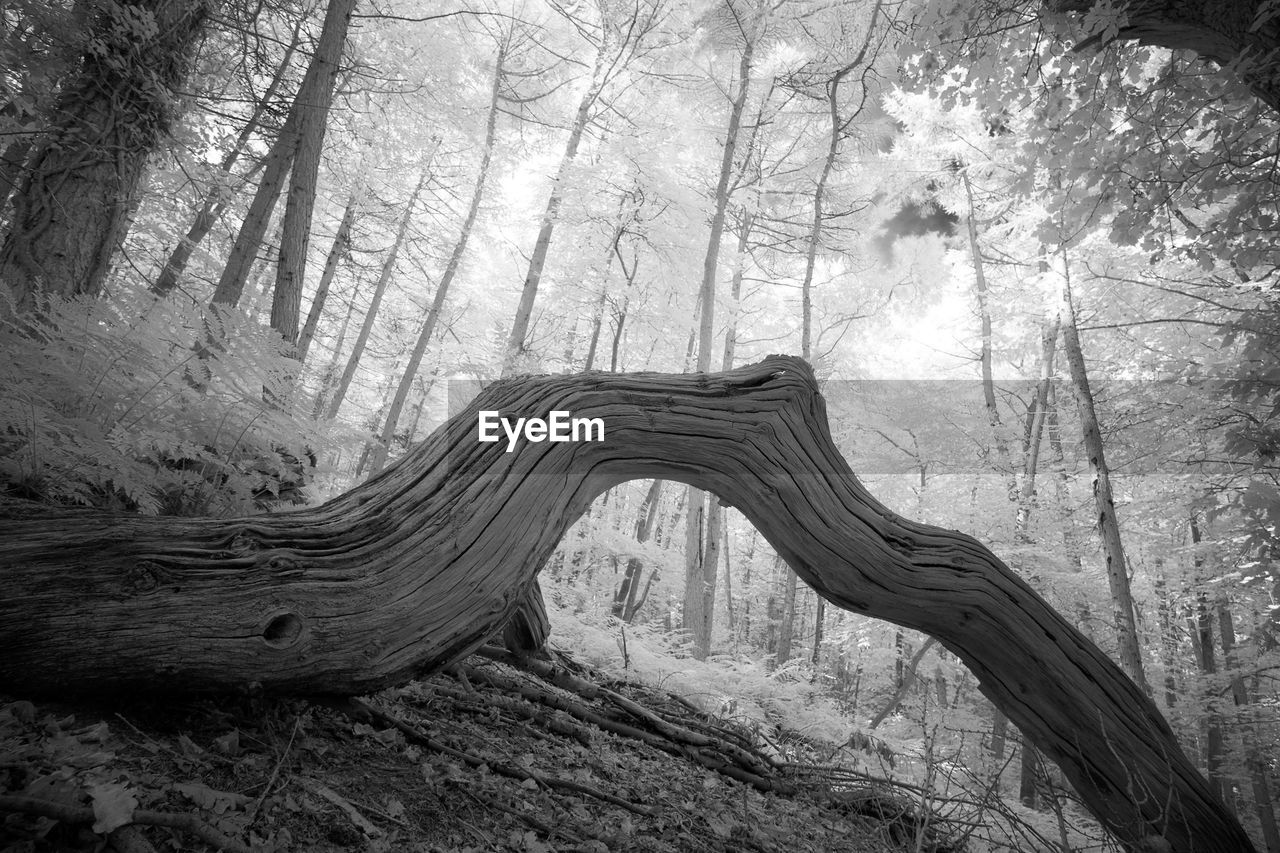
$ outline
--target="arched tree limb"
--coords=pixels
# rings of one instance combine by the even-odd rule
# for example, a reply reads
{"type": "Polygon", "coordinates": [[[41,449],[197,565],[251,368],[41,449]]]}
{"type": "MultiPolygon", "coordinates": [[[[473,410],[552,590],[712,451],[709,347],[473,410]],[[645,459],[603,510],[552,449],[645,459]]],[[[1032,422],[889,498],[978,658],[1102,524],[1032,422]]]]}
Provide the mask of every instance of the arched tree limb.
{"type": "Polygon", "coordinates": [[[831,440],[824,405],[809,367],[799,359],[778,356],[721,374],[594,374],[500,381],[383,474],[318,508],[235,520],[199,520],[11,509],[0,518],[0,682],[12,693],[174,689],[224,690],[256,685],[273,692],[355,694],[373,691],[455,662],[503,628],[565,530],[600,492],[632,478],[665,478],[708,489],[742,511],[805,581],[833,604],[929,633],[967,664],[987,696],[1066,774],[1097,817],[1133,850],[1249,851],[1250,841],[1181,750],[1161,714],[1122,671],[979,542],[965,535],[910,521],[882,506],[861,485],[831,440]],[[603,442],[506,445],[476,441],[479,410],[498,410],[506,417],[546,417],[553,409],[605,420],[603,442]]]}

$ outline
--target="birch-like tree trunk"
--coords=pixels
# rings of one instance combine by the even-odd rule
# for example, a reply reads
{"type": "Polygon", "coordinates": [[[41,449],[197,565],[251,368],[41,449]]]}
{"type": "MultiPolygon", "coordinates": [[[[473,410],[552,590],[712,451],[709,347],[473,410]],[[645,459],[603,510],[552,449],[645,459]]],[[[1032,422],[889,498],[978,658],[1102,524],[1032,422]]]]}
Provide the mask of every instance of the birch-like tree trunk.
{"type": "Polygon", "coordinates": [[[404,208],[397,228],[396,235],[384,261],[368,308],[344,370],[336,385],[326,413],[328,420],[337,416],[361,360],[387,288],[394,275],[396,262],[412,221],[413,212],[419,196],[432,174],[429,166],[421,175],[404,208]]]}
{"type": "Polygon", "coordinates": [[[1070,272],[1063,257],[1062,339],[1080,417],[1085,449],[1093,482],[1097,529],[1102,540],[1110,589],[1121,664],[1141,689],[1149,695],[1151,691],[1146,679],[1142,662],[1128,571],[1097,414],[1078,333],[1074,302],[1070,282],[1070,272]]]}

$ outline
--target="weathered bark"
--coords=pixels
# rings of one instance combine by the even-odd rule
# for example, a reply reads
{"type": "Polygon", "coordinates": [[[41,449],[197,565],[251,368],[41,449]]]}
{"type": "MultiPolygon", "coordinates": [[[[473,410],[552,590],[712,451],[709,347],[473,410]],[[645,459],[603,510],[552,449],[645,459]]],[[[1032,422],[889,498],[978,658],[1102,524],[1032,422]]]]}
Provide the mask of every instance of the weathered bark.
{"type": "Polygon", "coordinates": [[[632,478],[662,478],[691,482],[738,508],[812,588],[838,606],[932,634],[973,671],[984,693],[1062,769],[1097,817],[1131,848],[1171,850],[1252,851],[1249,840],[1184,754],[1154,704],[1121,670],[980,543],[966,535],[907,520],[878,503],[859,482],[833,443],[812,370],[799,359],[777,356],[721,375],[599,374],[529,378],[495,383],[413,451],[373,479],[318,508],[239,519],[139,517],[0,505],[0,682],[13,694],[258,688],[273,693],[363,694],[445,666],[474,651],[508,621],[564,532],[600,493],[632,478]],[[604,442],[523,444],[508,454],[504,444],[475,441],[480,409],[529,416],[555,408],[605,420],[604,442]]]}
{"type": "Polygon", "coordinates": [[[270,325],[291,345],[297,341],[300,308],[318,173],[328,116],[339,65],[356,0],[329,0],[320,38],[295,102],[297,144],[295,148],[281,230],[281,236],[270,320],[270,325]]]}
{"type": "Polygon", "coordinates": [[[351,245],[350,234],[354,221],[356,209],[362,190],[357,188],[350,193],[344,212],[332,243],[306,320],[300,333],[295,351],[296,359],[304,364],[325,306],[331,285],[340,262],[349,250],[351,245]]]}
{"type": "MultiPolygon", "coordinates": [[[[173,249],[151,286],[152,293],[164,297],[175,289],[195,250],[219,219],[230,201],[231,193],[221,184],[229,181],[232,169],[248,146],[250,139],[259,128],[263,115],[274,99],[300,43],[303,18],[299,18],[293,29],[290,42],[270,82],[236,139],[219,164],[218,171],[212,186],[206,188],[201,206],[186,234],[173,249]]],[[[259,160],[240,178],[239,182],[247,182],[265,166],[265,160],[259,160]]]]}
{"type": "Polygon", "coordinates": [[[1068,364],[1081,422],[1084,443],[1093,484],[1097,529],[1103,545],[1121,663],[1139,687],[1146,693],[1151,694],[1143,669],[1127,566],[1100,429],[1077,328],[1077,324],[1069,277],[1064,275],[1062,333],[1064,353],[1068,364]]]}
{"type": "Polygon", "coordinates": [[[358,367],[381,305],[385,292],[393,277],[399,252],[406,238],[418,197],[432,174],[428,169],[422,173],[402,213],[395,237],[382,266],[371,300],[347,363],[334,391],[326,413],[328,420],[337,416],[358,367]]]}
{"type": "Polygon", "coordinates": [[[211,0],[120,0],[114,12],[101,9],[91,24],[95,49],[84,54],[79,72],[66,83],[54,109],[50,129],[38,140],[14,201],[14,212],[0,252],[0,281],[11,287],[18,313],[33,309],[41,292],[63,296],[99,295],[109,270],[112,256],[123,240],[147,162],[172,117],[172,106],[188,72],[188,55],[215,3],[211,0]],[[154,24],[154,31],[140,40],[137,30],[119,26],[120,16],[154,24]]]}
{"type": "Polygon", "coordinates": [[[406,399],[418,372],[454,279],[461,265],[483,198],[495,140],[501,88],[505,74],[506,46],[504,42],[497,53],[485,138],[470,203],[460,231],[433,298],[382,427],[378,446],[373,451],[372,470],[375,474],[384,467],[406,399]]]}

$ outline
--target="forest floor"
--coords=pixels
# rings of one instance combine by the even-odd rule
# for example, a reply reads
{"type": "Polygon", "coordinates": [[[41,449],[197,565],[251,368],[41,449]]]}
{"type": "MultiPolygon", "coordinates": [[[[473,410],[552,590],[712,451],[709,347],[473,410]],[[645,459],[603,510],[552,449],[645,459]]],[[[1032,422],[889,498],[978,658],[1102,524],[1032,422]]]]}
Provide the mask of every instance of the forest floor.
{"type": "Polygon", "coordinates": [[[246,697],[67,706],[0,696],[0,851],[229,851],[590,851],[871,851],[948,849],[938,841],[956,830],[913,808],[910,790],[831,767],[802,766],[796,753],[784,762],[759,733],[704,713],[678,696],[654,688],[604,679],[564,658],[518,661],[488,649],[445,673],[364,699],[331,703],[246,697]]]}

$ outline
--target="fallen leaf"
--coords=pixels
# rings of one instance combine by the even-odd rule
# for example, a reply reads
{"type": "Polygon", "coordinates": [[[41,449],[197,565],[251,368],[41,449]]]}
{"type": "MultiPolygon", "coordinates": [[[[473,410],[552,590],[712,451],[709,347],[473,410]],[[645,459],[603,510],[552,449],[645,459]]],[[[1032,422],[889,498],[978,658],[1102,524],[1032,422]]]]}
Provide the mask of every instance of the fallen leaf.
{"type": "Polygon", "coordinates": [[[214,740],[214,743],[218,750],[224,754],[234,756],[240,752],[240,740],[238,730],[233,730],[225,735],[214,740]]]}
{"type": "Polygon", "coordinates": [[[132,821],[134,811],[138,805],[137,800],[124,784],[116,783],[104,783],[92,786],[88,790],[91,797],[95,820],[92,828],[95,833],[106,834],[132,821]]]}

